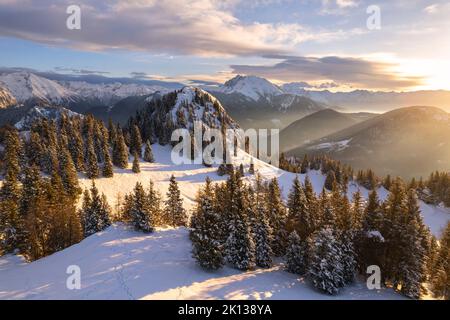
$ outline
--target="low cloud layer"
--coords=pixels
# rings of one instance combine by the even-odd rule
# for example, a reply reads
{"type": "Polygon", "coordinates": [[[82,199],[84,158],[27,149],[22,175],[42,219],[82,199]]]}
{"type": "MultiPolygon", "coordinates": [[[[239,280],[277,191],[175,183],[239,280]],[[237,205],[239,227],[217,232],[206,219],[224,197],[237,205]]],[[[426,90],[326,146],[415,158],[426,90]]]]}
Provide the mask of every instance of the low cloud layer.
{"type": "Polygon", "coordinates": [[[377,62],[356,58],[346,58],[334,56],[320,57],[307,57],[293,56],[271,55],[266,58],[281,60],[280,62],[270,65],[231,65],[233,73],[240,74],[254,75],[268,78],[284,82],[289,82],[301,80],[308,82],[315,81],[329,81],[335,84],[357,88],[364,88],[383,89],[387,88],[395,90],[419,86],[424,80],[420,77],[408,77],[399,75],[388,70],[394,66],[387,63],[377,62]]]}

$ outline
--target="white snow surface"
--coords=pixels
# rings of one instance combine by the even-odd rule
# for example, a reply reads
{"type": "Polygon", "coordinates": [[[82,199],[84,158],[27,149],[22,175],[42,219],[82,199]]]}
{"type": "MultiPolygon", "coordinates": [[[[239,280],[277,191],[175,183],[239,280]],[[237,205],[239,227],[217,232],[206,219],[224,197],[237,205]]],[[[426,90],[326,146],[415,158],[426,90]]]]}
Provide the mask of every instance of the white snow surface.
{"type": "Polygon", "coordinates": [[[258,269],[247,272],[241,272],[227,267],[215,272],[204,272],[195,262],[191,255],[191,246],[187,229],[160,229],[150,235],[137,232],[122,224],[115,224],[103,232],[98,233],[67,249],[29,264],[23,262],[19,257],[7,256],[0,258],[0,299],[119,299],[123,300],[140,299],[152,300],[159,299],[280,299],[300,300],[305,299],[404,299],[389,289],[369,291],[363,282],[359,281],[345,289],[338,296],[329,296],[316,291],[305,280],[285,271],[282,264],[278,262],[272,269],[258,269]],[[81,270],[81,290],[69,290],[66,286],[68,275],[66,271],[69,265],[78,265],[81,270]]]}

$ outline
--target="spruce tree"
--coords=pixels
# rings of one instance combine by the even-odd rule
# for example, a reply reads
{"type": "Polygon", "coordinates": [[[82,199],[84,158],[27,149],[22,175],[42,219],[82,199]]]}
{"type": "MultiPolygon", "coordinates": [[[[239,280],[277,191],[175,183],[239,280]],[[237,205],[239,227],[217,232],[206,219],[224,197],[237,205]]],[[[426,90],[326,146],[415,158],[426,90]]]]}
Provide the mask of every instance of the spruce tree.
{"type": "Polygon", "coordinates": [[[114,177],[113,176],[114,174],[112,161],[111,158],[108,148],[107,147],[104,151],[104,161],[103,165],[102,172],[103,177],[108,178],[114,177]]]}
{"type": "Polygon", "coordinates": [[[153,218],[150,210],[150,206],[147,195],[142,185],[138,182],[134,188],[133,199],[133,204],[131,210],[131,216],[133,225],[136,230],[141,231],[148,233],[153,231],[153,218]]]}
{"type": "Polygon", "coordinates": [[[152,163],[154,162],[154,158],[151,145],[149,140],[148,139],[145,145],[144,157],[144,161],[151,163],[152,163]]]}
{"type": "Polygon", "coordinates": [[[178,184],[173,174],[170,179],[169,189],[168,189],[166,202],[165,203],[165,218],[166,222],[171,226],[177,226],[175,227],[183,226],[187,226],[187,217],[185,209],[183,207],[183,200],[181,197],[181,193],[179,189],[178,184]]]}
{"type": "Polygon", "coordinates": [[[286,266],[288,271],[292,273],[302,275],[306,273],[308,265],[307,264],[307,241],[302,241],[296,232],[297,231],[293,231],[289,236],[288,240],[288,244],[286,252],[286,266]]]}
{"type": "Polygon", "coordinates": [[[45,222],[46,218],[46,208],[44,188],[39,169],[35,164],[25,169],[22,195],[20,201],[20,216],[24,219],[26,242],[23,252],[30,260],[35,260],[44,256],[45,248],[45,237],[47,226],[45,222]]]}
{"type": "Polygon", "coordinates": [[[6,253],[11,253],[17,250],[23,250],[26,239],[24,227],[24,222],[19,211],[19,204],[21,193],[21,189],[19,183],[18,176],[20,172],[19,159],[19,148],[20,144],[18,135],[15,130],[10,130],[6,132],[5,141],[5,149],[4,162],[6,166],[6,171],[3,183],[0,189],[0,250],[6,253]]]}
{"type": "Polygon", "coordinates": [[[81,214],[83,223],[84,236],[87,237],[95,233],[103,230],[108,227],[111,223],[109,218],[111,210],[104,195],[100,195],[94,181],[92,181],[92,185],[90,191],[85,190],[83,197],[83,202],[81,214]]]}
{"type": "Polygon", "coordinates": [[[130,154],[134,154],[135,152],[140,158],[142,155],[142,140],[139,128],[136,124],[131,127],[130,144],[130,154]]]}
{"type": "Polygon", "coordinates": [[[438,251],[435,263],[433,267],[433,271],[431,279],[430,279],[432,291],[434,296],[438,298],[442,298],[446,300],[450,300],[450,223],[448,223],[444,231],[442,238],[440,239],[438,251]]]}
{"type": "Polygon", "coordinates": [[[324,185],[326,189],[331,191],[333,189],[333,185],[336,181],[335,172],[332,170],[330,170],[327,174],[325,182],[325,185],[324,185]]]}
{"type": "Polygon", "coordinates": [[[284,255],[286,249],[287,241],[286,220],[287,216],[286,213],[286,209],[283,203],[281,192],[278,182],[277,178],[273,178],[270,182],[268,187],[266,205],[267,203],[267,208],[268,220],[270,227],[272,230],[272,238],[271,247],[273,252],[275,256],[280,256],[284,255]]]}
{"type": "Polygon", "coordinates": [[[229,235],[226,241],[226,260],[235,268],[241,270],[252,270],[255,266],[255,246],[252,232],[247,214],[248,200],[248,196],[239,176],[232,172],[227,182],[228,204],[227,210],[228,212],[228,233],[229,235]]]}
{"type": "Polygon", "coordinates": [[[343,265],[341,263],[341,249],[338,241],[335,237],[333,230],[329,228],[324,228],[315,233],[312,238],[308,271],[308,275],[315,287],[320,290],[331,295],[337,294],[344,283],[343,265]]]}
{"type": "Polygon", "coordinates": [[[422,293],[426,293],[426,291],[422,284],[426,279],[426,265],[428,240],[429,235],[425,228],[421,217],[419,205],[415,189],[409,189],[407,196],[407,209],[404,223],[404,227],[406,232],[402,234],[402,246],[405,255],[400,264],[401,292],[407,296],[412,298],[419,299],[422,293]]]}
{"type": "Polygon", "coordinates": [[[87,138],[87,144],[86,148],[87,160],[86,169],[87,177],[90,179],[94,179],[99,177],[99,172],[98,161],[94,146],[94,143],[92,134],[89,134],[87,138]]]}
{"type": "Polygon", "coordinates": [[[118,167],[122,169],[124,169],[128,167],[128,149],[125,143],[124,137],[121,129],[119,128],[116,139],[113,144],[113,164],[118,167]]]}
{"type": "MultiPolygon", "coordinates": [[[[268,216],[266,203],[265,192],[260,175],[256,179],[255,193],[253,199],[253,203],[249,203],[249,208],[253,214],[252,215],[253,220],[251,223],[255,246],[255,257],[256,265],[263,268],[269,268],[273,265],[272,256],[273,253],[271,248],[272,240],[272,230],[270,227],[267,216],[268,216]]],[[[250,217],[250,212],[248,214],[250,217]]]]}
{"type": "Polygon", "coordinates": [[[196,206],[194,210],[191,222],[191,228],[190,236],[193,248],[193,256],[202,268],[209,270],[216,270],[222,267],[224,263],[223,248],[220,238],[220,218],[218,214],[215,210],[214,200],[214,192],[209,178],[207,178],[204,189],[199,190],[196,201],[196,206]]]}
{"type": "Polygon", "coordinates": [[[289,227],[293,230],[295,230],[302,240],[306,240],[313,228],[311,216],[311,213],[309,209],[307,200],[302,186],[297,176],[294,180],[292,188],[290,193],[288,197],[288,206],[289,212],[288,219],[289,227]]]}
{"type": "Polygon", "coordinates": [[[132,171],[135,173],[140,173],[140,171],[139,156],[135,151],[134,156],[134,158],[132,167],[132,171]]]}
{"type": "Polygon", "coordinates": [[[77,199],[82,191],[79,186],[77,173],[76,168],[73,162],[72,157],[68,149],[67,138],[64,133],[60,133],[59,159],[59,170],[60,174],[65,190],[67,194],[75,199],[77,199]]]}
{"type": "Polygon", "coordinates": [[[149,207],[150,212],[152,217],[153,226],[162,226],[163,224],[163,213],[161,201],[161,194],[155,189],[154,184],[151,180],[147,191],[147,199],[149,207]]]}

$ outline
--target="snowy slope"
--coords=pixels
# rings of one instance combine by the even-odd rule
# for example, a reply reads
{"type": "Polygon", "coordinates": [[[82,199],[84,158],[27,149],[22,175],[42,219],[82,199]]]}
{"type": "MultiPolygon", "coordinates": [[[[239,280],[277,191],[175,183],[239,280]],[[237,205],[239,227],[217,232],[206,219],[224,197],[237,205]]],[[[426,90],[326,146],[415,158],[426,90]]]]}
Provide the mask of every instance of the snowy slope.
{"type": "MultiPolygon", "coordinates": [[[[144,186],[148,185],[150,179],[156,184],[164,196],[167,191],[170,177],[173,173],[179,184],[185,207],[190,210],[194,205],[197,191],[203,184],[207,176],[214,182],[226,181],[227,176],[217,176],[217,165],[209,168],[199,165],[176,165],[172,163],[170,155],[170,147],[155,144],[152,146],[155,159],[155,163],[140,162],[141,173],[136,174],[131,171],[132,165],[130,160],[129,169],[116,169],[114,178],[101,178],[96,180],[96,184],[100,191],[105,193],[112,207],[116,202],[118,194],[124,195],[131,192],[137,182],[141,182],[144,186]]],[[[253,158],[249,155],[241,151],[233,160],[236,165],[243,163],[246,172],[253,160],[256,169],[264,179],[278,178],[283,195],[286,200],[296,174],[276,168],[262,161],[253,158]]],[[[441,231],[450,219],[450,209],[432,206],[421,203],[422,214],[425,222],[436,236],[440,236],[441,231]]],[[[322,191],[326,177],[319,171],[310,171],[308,175],[317,194],[322,191]]],[[[353,182],[350,182],[347,195],[350,199],[358,189],[364,198],[368,198],[369,191],[353,182]]],[[[82,186],[88,188],[92,182],[83,176],[79,176],[82,186]]],[[[382,186],[378,191],[380,199],[385,199],[389,193],[382,186]]],[[[248,183],[254,182],[254,176],[247,174],[245,178],[248,183]]],[[[307,175],[303,174],[298,176],[303,183],[307,175]]]]}
{"type": "Polygon", "coordinates": [[[217,91],[227,94],[238,93],[252,100],[257,101],[261,98],[271,97],[283,94],[283,91],[277,86],[273,84],[266,79],[254,76],[241,76],[239,75],[234,78],[228,81],[223,85],[218,87],[217,91]]]}
{"type": "Polygon", "coordinates": [[[285,272],[281,263],[270,269],[259,269],[248,272],[241,272],[226,267],[216,272],[205,272],[197,266],[191,255],[191,246],[186,229],[164,229],[148,235],[133,231],[121,224],[116,224],[105,231],[94,235],[71,247],[43,259],[27,264],[12,256],[0,257],[0,299],[180,299],[352,299],[404,299],[389,289],[369,291],[363,282],[359,282],[346,288],[337,296],[330,296],[319,293],[302,279],[298,280],[296,275],[285,272]],[[67,275],[66,270],[69,265],[78,265],[81,270],[81,290],[68,290],[66,286],[67,275]]]}
{"type": "Polygon", "coordinates": [[[8,89],[14,97],[20,104],[32,98],[34,98],[46,102],[56,104],[60,104],[64,102],[72,100],[76,94],[72,91],[63,87],[56,82],[36,75],[32,73],[23,71],[6,74],[0,74],[0,84],[8,89]]]}

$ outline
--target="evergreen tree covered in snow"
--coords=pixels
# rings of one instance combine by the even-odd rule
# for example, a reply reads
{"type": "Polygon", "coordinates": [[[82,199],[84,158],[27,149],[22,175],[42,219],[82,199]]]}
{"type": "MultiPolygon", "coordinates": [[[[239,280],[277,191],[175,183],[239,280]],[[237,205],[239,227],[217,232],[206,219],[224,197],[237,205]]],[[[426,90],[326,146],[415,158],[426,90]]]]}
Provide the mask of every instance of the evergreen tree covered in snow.
{"type": "Polygon", "coordinates": [[[132,171],[135,173],[140,173],[140,171],[139,156],[135,151],[134,156],[132,168],[132,171]]]}
{"type": "Polygon", "coordinates": [[[438,251],[435,263],[434,262],[433,271],[430,281],[432,290],[435,297],[441,297],[447,300],[450,300],[450,223],[448,223],[444,231],[441,239],[440,239],[438,251]]]}
{"type": "Polygon", "coordinates": [[[287,218],[286,209],[283,203],[281,192],[277,179],[273,178],[269,183],[266,197],[267,211],[269,225],[272,231],[272,236],[271,247],[273,252],[275,256],[280,256],[284,255],[286,248],[287,242],[286,219],[287,218]]]}
{"type": "Polygon", "coordinates": [[[5,152],[4,161],[6,170],[4,180],[0,189],[0,250],[6,253],[14,252],[17,249],[21,250],[25,240],[24,227],[24,223],[19,211],[19,203],[21,195],[21,190],[18,178],[20,171],[19,156],[20,140],[17,131],[13,130],[6,131],[5,144],[5,152]]]}
{"type": "Polygon", "coordinates": [[[310,258],[308,272],[309,277],[315,287],[320,290],[331,295],[337,294],[344,283],[343,266],[341,262],[341,248],[339,242],[336,238],[332,229],[330,228],[325,228],[316,232],[313,236],[311,242],[310,258]]]}
{"type": "Polygon", "coordinates": [[[228,190],[229,194],[229,219],[228,223],[229,235],[226,241],[226,260],[235,268],[241,270],[252,270],[255,266],[255,244],[254,244],[252,231],[250,227],[249,218],[247,215],[248,197],[246,189],[243,185],[241,179],[236,177],[234,173],[231,174],[228,184],[231,188],[228,190]]]}
{"type": "Polygon", "coordinates": [[[289,236],[288,240],[288,244],[286,252],[286,267],[289,272],[302,275],[306,273],[308,265],[307,262],[308,248],[307,241],[302,241],[296,232],[297,231],[293,231],[289,236]]]}
{"type": "Polygon", "coordinates": [[[249,197],[253,203],[250,202],[248,215],[252,219],[251,223],[255,246],[255,251],[256,265],[263,268],[268,268],[272,266],[272,256],[273,254],[271,246],[272,242],[272,230],[268,221],[267,215],[268,217],[265,194],[266,195],[262,181],[260,176],[257,176],[256,180],[256,184],[253,197],[249,197]]]}
{"type": "Polygon", "coordinates": [[[125,143],[125,141],[122,130],[119,127],[119,130],[117,130],[117,137],[113,144],[113,164],[118,167],[124,169],[128,167],[128,149],[125,143]]]}
{"type": "Polygon", "coordinates": [[[187,220],[187,215],[185,210],[183,207],[183,199],[181,198],[181,194],[179,189],[178,184],[173,174],[170,179],[169,190],[168,188],[167,196],[165,204],[165,221],[168,225],[175,226],[186,226],[188,221],[187,220]]]}
{"type": "Polygon", "coordinates": [[[85,190],[83,198],[83,203],[81,213],[82,218],[83,216],[83,224],[84,236],[87,237],[97,232],[101,231],[110,226],[110,208],[104,195],[100,195],[98,190],[95,184],[92,180],[92,185],[90,191],[85,190]]]}
{"type": "Polygon", "coordinates": [[[220,238],[220,218],[215,209],[214,203],[215,199],[213,188],[208,177],[204,188],[198,192],[196,204],[191,221],[191,228],[190,236],[193,247],[193,256],[202,268],[209,270],[216,270],[223,266],[224,262],[223,247],[220,238]]]}
{"type": "Polygon", "coordinates": [[[131,210],[131,215],[132,223],[135,229],[140,231],[147,232],[152,232],[154,224],[148,196],[147,195],[142,185],[138,182],[134,188],[133,199],[133,204],[131,210]]]}
{"type": "Polygon", "coordinates": [[[148,139],[145,145],[144,157],[144,161],[151,163],[155,162],[154,161],[154,158],[152,148],[149,140],[148,139]]]}
{"type": "Polygon", "coordinates": [[[134,124],[131,128],[130,143],[130,154],[134,154],[135,152],[140,158],[142,155],[142,140],[139,128],[135,125],[134,124]]]}

